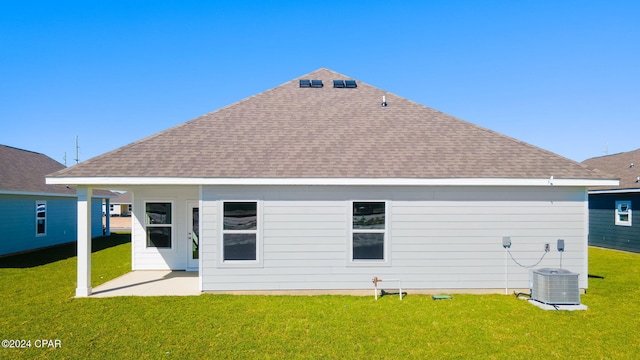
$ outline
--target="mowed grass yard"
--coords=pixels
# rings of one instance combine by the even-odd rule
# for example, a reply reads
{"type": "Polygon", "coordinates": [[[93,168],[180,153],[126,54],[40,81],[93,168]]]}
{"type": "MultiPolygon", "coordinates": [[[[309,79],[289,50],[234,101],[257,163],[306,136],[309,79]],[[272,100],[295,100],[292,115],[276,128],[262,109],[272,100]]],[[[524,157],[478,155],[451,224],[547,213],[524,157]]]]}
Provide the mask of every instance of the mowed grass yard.
{"type": "MultiPolygon", "coordinates": [[[[205,295],[190,297],[135,297],[75,299],[76,258],[71,247],[0,259],[0,339],[31,340],[31,348],[0,348],[0,359],[89,359],[252,358],[409,359],[422,358],[445,359],[632,359],[640,357],[640,255],[594,248],[590,248],[590,273],[605,279],[591,278],[588,292],[581,301],[590,308],[586,311],[544,311],[512,296],[498,295],[454,295],[453,299],[436,301],[425,295],[408,295],[401,301],[395,296],[385,296],[376,301],[370,296],[257,296],[205,295]],[[59,340],[60,348],[42,348],[42,339],[59,340]]],[[[129,271],[131,246],[126,235],[94,240],[94,246],[101,249],[93,253],[93,286],[129,271]]]]}

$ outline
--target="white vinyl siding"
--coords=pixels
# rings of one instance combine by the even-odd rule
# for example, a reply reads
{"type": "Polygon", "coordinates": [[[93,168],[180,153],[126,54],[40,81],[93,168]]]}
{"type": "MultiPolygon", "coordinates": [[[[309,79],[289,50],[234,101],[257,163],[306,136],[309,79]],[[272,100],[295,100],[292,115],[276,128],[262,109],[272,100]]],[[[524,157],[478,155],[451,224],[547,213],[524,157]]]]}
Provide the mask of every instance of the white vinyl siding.
{"type": "MultiPolygon", "coordinates": [[[[580,274],[581,287],[587,287],[586,250],[587,227],[586,190],[581,187],[422,187],[324,186],[203,186],[203,232],[201,236],[204,256],[202,274],[203,290],[288,290],[317,289],[372,289],[372,277],[401,279],[404,289],[505,289],[505,258],[502,236],[510,236],[512,240],[511,252],[520,263],[529,264],[539,260],[546,242],[553,244],[561,237],[566,244],[562,262],[563,268],[580,274]],[[220,203],[228,199],[249,201],[259,199],[262,203],[262,246],[263,264],[258,268],[226,268],[219,260],[220,203]],[[384,199],[386,203],[389,260],[393,266],[350,266],[350,244],[353,201],[380,201],[384,199]]],[[[529,288],[528,271],[509,261],[509,288],[529,288]]],[[[552,251],[538,267],[559,267],[559,253],[552,251]]]]}
{"type": "Polygon", "coordinates": [[[152,187],[136,186],[125,189],[132,192],[132,266],[133,270],[185,270],[187,266],[187,260],[189,255],[188,242],[187,205],[188,201],[197,201],[199,195],[198,186],[152,187]],[[172,248],[147,247],[147,233],[145,207],[145,203],[172,203],[172,248]]]}

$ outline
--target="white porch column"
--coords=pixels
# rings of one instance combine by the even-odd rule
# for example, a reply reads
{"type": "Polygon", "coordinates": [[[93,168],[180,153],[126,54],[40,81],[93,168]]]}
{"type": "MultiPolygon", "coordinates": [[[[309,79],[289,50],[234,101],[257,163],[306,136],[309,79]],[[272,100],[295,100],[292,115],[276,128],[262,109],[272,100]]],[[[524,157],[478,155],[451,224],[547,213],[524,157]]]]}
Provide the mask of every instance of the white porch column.
{"type": "Polygon", "coordinates": [[[106,197],[105,202],[105,230],[103,234],[103,235],[108,236],[110,235],[110,199],[106,197]]]}
{"type": "Polygon", "coordinates": [[[86,297],[90,295],[92,291],[91,286],[91,200],[93,189],[86,187],[78,187],[77,190],[77,280],[76,297],[86,297]]]}

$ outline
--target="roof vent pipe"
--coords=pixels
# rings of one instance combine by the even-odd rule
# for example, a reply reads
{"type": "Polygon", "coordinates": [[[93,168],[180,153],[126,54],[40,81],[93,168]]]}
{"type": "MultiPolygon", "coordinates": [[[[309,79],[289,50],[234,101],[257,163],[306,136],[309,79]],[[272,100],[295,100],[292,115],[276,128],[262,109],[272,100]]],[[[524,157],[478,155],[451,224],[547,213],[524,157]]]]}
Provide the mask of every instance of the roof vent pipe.
{"type": "Polygon", "coordinates": [[[381,107],[387,107],[386,96],[385,97],[383,94],[382,99],[381,107]]]}
{"type": "Polygon", "coordinates": [[[640,176],[638,176],[635,182],[638,183],[640,183],[640,176]]]}
{"type": "Polygon", "coordinates": [[[632,163],[629,165],[629,168],[633,168],[635,165],[636,164],[632,163]]]}

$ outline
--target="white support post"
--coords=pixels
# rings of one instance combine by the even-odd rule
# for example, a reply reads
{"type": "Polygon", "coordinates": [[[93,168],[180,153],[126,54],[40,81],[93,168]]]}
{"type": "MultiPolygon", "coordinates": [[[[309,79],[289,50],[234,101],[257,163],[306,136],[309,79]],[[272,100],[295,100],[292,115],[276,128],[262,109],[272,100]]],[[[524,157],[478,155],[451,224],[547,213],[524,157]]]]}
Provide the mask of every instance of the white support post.
{"type": "Polygon", "coordinates": [[[90,295],[92,291],[91,284],[91,207],[92,189],[87,187],[78,187],[77,190],[77,280],[76,297],[86,297],[90,295]]]}
{"type": "Polygon", "coordinates": [[[108,236],[110,235],[110,199],[106,197],[105,202],[105,230],[103,234],[103,235],[108,236]]]}

